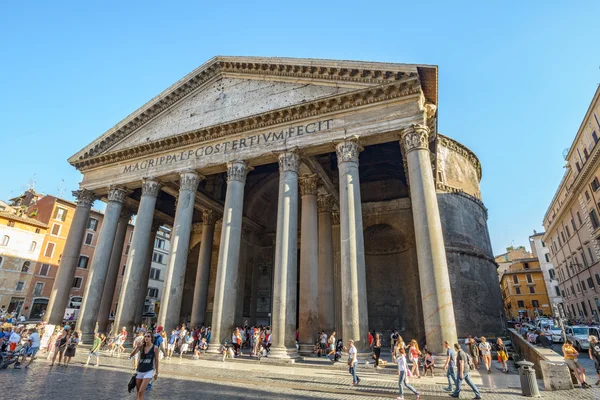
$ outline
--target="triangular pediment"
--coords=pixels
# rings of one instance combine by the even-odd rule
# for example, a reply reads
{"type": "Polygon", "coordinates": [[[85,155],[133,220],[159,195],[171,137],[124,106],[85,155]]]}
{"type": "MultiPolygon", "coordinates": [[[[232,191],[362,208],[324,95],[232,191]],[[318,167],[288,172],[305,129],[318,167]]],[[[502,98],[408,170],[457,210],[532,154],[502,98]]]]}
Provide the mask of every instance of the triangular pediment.
{"type": "Polygon", "coordinates": [[[270,111],[377,86],[381,86],[413,76],[419,78],[425,95],[432,103],[437,103],[437,67],[418,65],[324,60],[247,57],[216,57],[184,77],[133,113],[69,159],[70,163],[77,166],[85,160],[99,157],[185,133],[265,113],[270,111]]]}
{"type": "Polygon", "coordinates": [[[242,79],[225,76],[221,76],[199,89],[158,116],[109,149],[109,151],[117,151],[191,131],[208,127],[293,105],[337,94],[345,93],[356,88],[334,85],[319,85],[300,82],[288,82],[260,79],[242,79]]]}

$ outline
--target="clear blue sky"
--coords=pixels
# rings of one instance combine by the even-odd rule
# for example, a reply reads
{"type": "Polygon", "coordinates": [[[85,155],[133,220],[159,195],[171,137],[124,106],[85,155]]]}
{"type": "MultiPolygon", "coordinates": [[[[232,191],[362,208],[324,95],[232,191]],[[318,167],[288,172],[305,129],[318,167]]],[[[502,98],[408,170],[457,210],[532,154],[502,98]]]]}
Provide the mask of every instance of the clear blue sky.
{"type": "Polygon", "coordinates": [[[215,55],[283,56],[433,64],[439,65],[439,131],[458,140],[474,150],[483,164],[482,194],[489,211],[489,227],[495,253],[501,253],[509,243],[526,244],[533,229],[541,230],[542,218],[563,173],[562,153],[571,143],[600,80],[599,32],[600,2],[578,1],[576,7],[558,1],[496,2],[417,1],[405,2],[324,1],[284,2],[132,2],[31,1],[5,3],[0,14],[0,127],[1,169],[0,200],[17,195],[35,175],[36,190],[56,195],[62,185],[68,194],[77,187],[81,175],[66,162],[68,158],[155,95],[215,55]]]}

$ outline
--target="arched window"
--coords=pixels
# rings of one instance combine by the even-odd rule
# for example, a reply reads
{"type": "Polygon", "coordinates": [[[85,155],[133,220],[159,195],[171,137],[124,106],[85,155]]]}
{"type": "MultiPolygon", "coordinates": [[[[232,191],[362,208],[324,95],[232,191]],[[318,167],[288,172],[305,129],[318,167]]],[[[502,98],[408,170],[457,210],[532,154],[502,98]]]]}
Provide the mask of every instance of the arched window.
{"type": "Polygon", "coordinates": [[[1,269],[4,260],[2,256],[0,256],[0,267],[1,269]]]}
{"type": "Polygon", "coordinates": [[[29,272],[30,263],[29,261],[25,261],[23,264],[21,272],[29,272]]]}
{"type": "Polygon", "coordinates": [[[33,241],[32,240],[30,247],[30,252],[36,251],[35,250],[37,246],[37,242],[33,241]]]}
{"type": "Polygon", "coordinates": [[[1,242],[0,243],[1,246],[8,246],[9,240],[10,242],[10,237],[8,235],[4,235],[1,242]]]}

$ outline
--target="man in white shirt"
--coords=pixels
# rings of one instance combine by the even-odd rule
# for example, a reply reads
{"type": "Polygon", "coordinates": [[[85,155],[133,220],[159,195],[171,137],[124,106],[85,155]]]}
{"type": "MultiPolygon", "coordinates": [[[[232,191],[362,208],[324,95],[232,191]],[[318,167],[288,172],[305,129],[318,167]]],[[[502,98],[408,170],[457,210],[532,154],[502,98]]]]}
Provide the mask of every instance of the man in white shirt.
{"type": "Polygon", "coordinates": [[[40,338],[39,334],[35,328],[31,328],[29,331],[30,334],[28,340],[28,349],[26,353],[23,357],[23,363],[29,355],[31,357],[29,363],[25,367],[27,369],[36,357],[37,352],[39,351],[40,345],[40,338]]]}
{"type": "Polygon", "coordinates": [[[327,352],[327,333],[326,335],[325,331],[322,331],[320,335],[320,356],[326,356],[327,352]]]}

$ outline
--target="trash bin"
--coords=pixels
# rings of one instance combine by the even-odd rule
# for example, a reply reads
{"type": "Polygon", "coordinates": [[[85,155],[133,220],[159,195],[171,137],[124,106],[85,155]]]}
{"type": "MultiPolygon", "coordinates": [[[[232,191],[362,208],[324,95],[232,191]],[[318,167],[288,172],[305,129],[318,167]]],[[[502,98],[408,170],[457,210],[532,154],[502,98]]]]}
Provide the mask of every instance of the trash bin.
{"type": "Polygon", "coordinates": [[[526,361],[521,361],[517,363],[519,366],[519,374],[522,392],[523,396],[530,397],[540,397],[540,395],[538,387],[533,363],[526,361]]]}

